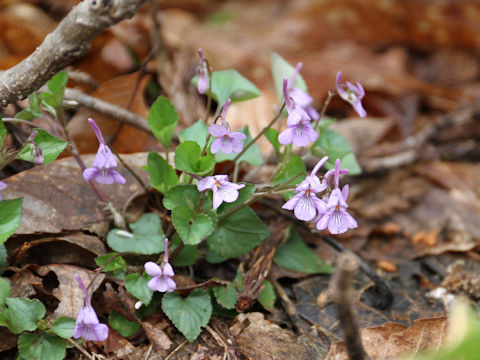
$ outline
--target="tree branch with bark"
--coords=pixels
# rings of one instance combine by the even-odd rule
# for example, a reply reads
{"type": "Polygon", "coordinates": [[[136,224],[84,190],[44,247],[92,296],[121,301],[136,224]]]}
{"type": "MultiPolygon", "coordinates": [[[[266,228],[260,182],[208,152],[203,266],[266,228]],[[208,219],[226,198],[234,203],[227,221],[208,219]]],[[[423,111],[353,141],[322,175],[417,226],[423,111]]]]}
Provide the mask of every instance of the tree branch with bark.
{"type": "Polygon", "coordinates": [[[47,82],[53,75],[84,54],[101,31],[125,19],[133,17],[139,8],[147,0],[85,0],[73,8],[52,33],[48,35],[32,54],[18,64],[7,70],[0,72],[0,104],[4,106],[24,98],[47,82]]]}

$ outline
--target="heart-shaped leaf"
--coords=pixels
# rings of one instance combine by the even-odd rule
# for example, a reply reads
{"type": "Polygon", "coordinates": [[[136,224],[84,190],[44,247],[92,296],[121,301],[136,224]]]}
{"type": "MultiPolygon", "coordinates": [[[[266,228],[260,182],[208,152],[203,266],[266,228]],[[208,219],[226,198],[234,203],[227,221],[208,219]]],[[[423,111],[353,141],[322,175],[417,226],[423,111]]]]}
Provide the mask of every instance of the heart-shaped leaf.
{"type": "Polygon", "coordinates": [[[69,317],[61,316],[54,322],[52,329],[55,334],[63,338],[70,338],[72,337],[74,333],[75,323],[75,319],[69,317]]]}
{"type": "Polygon", "coordinates": [[[217,301],[220,305],[227,309],[232,309],[234,308],[237,301],[237,293],[234,286],[232,285],[229,285],[225,286],[220,286],[213,288],[213,294],[214,294],[217,301]]]}
{"type": "MultiPolygon", "coordinates": [[[[68,143],[50,134],[46,131],[41,129],[33,129],[39,131],[34,140],[42,150],[42,154],[44,158],[43,165],[48,164],[55,160],[66,147],[68,143]]],[[[33,154],[31,150],[31,144],[25,146],[21,152],[15,157],[17,158],[34,163],[34,158],[33,154]]]]}
{"type": "Polygon", "coordinates": [[[175,152],[175,156],[174,158],[176,169],[179,170],[200,175],[201,176],[206,174],[212,170],[215,164],[215,159],[208,155],[201,157],[202,150],[199,144],[193,141],[185,141],[178,146],[175,152]]]}
{"type": "Polygon", "coordinates": [[[24,331],[34,331],[37,327],[36,322],[44,317],[46,310],[44,305],[37,299],[32,300],[24,298],[8,298],[5,299],[6,308],[0,315],[0,324],[7,326],[12,333],[19,334],[24,331]]]}
{"type": "Polygon", "coordinates": [[[175,227],[185,245],[196,245],[204,238],[210,235],[215,228],[216,224],[212,219],[212,218],[205,214],[197,214],[197,215],[186,206],[182,205],[178,205],[172,212],[172,220],[175,227]]]}
{"type": "Polygon", "coordinates": [[[151,108],[150,112],[148,116],[148,123],[153,132],[155,136],[162,144],[166,148],[170,145],[171,139],[175,128],[178,122],[178,116],[175,108],[169,100],[163,96],[159,96],[153,104],[151,108]]]}
{"type": "Polygon", "coordinates": [[[147,284],[151,277],[147,275],[140,275],[136,273],[132,273],[127,276],[125,280],[125,288],[134,296],[138,299],[142,301],[143,304],[147,306],[150,302],[153,295],[153,291],[149,288],[147,284]]]}
{"type": "Polygon", "coordinates": [[[150,152],[148,156],[147,165],[147,171],[149,172],[151,181],[150,182],[152,186],[162,193],[165,194],[170,188],[178,183],[178,177],[174,168],[168,164],[166,160],[156,152],[150,152]]]}
{"type": "Polygon", "coordinates": [[[203,289],[195,289],[189,294],[187,298],[183,298],[176,292],[170,292],[165,294],[162,299],[162,309],[178,330],[186,337],[189,342],[193,342],[197,338],[201,331],[201,328],[206,326],[210,319],[212,311],[212,306],[210,297],[207,291],[203,289]]]}
{"type": "Polygon", "coordinates": [[[66,352],[66,342],[57,336],[55,335],[41,335],[25,333],[18,338],[18,349],[20,357],[25,360],[61,360],[65,358],[66,352]]]}
{"type": "Polygon", "coordinates": [[[158,215],[154,213],[146,213],[135,223],[130,224],[133,233],[129,233],[121,229],[112,229],[107,236],[107,242],[110,247],[116,251],[121,252],[135,252],[147,255],[160,253],[160,252],[164,251],[164,241],[165,237],[162,231],[161,221],[158,215]]]}

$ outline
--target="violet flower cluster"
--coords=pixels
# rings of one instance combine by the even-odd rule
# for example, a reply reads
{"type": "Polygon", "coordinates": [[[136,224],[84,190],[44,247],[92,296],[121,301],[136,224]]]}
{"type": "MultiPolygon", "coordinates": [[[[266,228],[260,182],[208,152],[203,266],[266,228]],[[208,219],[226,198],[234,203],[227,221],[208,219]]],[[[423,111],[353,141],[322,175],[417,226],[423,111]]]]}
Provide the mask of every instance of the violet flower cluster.
{"type": "Polygon", "coordinates": [[[169,239],[165,238],[165,249],[163,261],[160,266],[157,264],[151,261],[144,264],[144,267],[147,274],[153,277],[148,283],[147,285],[152,291],[167,292],[171,292],[175,290],[177,286],[173,279],[174,273],[173,267],[169,264],[168,259],[168,240],[169,239]]]}
{"type": "Polygon", "coordinates": [[[296,194],[281,207],[285,209],[293,210],[296,217],[301,220],[308,221],[315,219],[317,229],[320,230],[328,229],[331,234],[340,234],[359,226],[354,218],[346,211],[348,207],[347,202],[349,190],[349,186],[345,185],[340,191],[339,184],[339,176],[343,174],[348,174],[349,170],[340,168],[340,161],[338,158],[335,163],[335,169],[329,170],[321,180],[316,174],[329,158],[326,156],[319,161],[310,174],[300,184],[295,190],[296,194]],[[319,198],[318,194],[327,190],[328,188],[332,188],[330,194],[319,198]]]}
{"type": "Polygon", "coordinates": [[[91,300],[84,284],[79,275],[75,276],[84,294],[84,305],[81,309],[77,317],[73,336],[75,339],[82,338],[87,341],[105,341],[108,337],[109,330],[107,325],[101,324],[91,304],[91,300]]]}
{"type": "Polygon", "coordinates": [[[307,146],[309,143],[317,140],[318,134],[311,125],[311,121],[319,119],[319,115],[312,106],[313,100],[306,92],[298,88],[294,87],[295,79],[303,65],[299,62],[292,76],[288,79],[285,78],[283,82],[283,91],[286,108],[288,113],[287,124],[287,129],[278,135],[278,141],[283,145],[293,144],[298,147],[307,146]]]}
{"type": "Polygon", "coordinates": [[[202,179],[197,183],[197,189],[201,192],[210,188],[213,192],[213,209],[217,209],[224,201],[228,203],[232,203],[238,199],[239,194],[238,190],[246,186],[243,184],[236,184],[228,181],[228,175],[217,175],[213,176],[209,176],[202,179]]]}
{"type": "Polygon", "coordinates": [[[100,144],[93,163],[93,166],[84,170],[83,174],[84,180],[89,181],[95,179],[96,182],[102,184],[112,184],[115,182],[121,184],[125,184],[126,182],[125,178],[112,168],[117,167],[117,162],[113,154],[109,148],[105,143],[103,136],[98,126],[92,118],[89,118],[88,121],[95,133],[100,144]]]}
{"type": "Polygon", "coordinates": [[[358,81],[356,86],[351,83],[347,81],[346,84],[341,84],[342,73],[339,71],[336,78],[336,88],[337,92],[342,99],[350,103],[359,116],[362,118],[366,116],[366,112],[362,105],[361,101],[365,94],[365,92],[361,84],[358,81]]]}
{"type": "Polygon", "coordinates": [[[225,119],[227,110],[232,99],[228,98],[223,108],[222,113],[220,117],[221,121],[221,124],[212,124],[209,128],[209,133],[216,138],[212,143],[210,151],[214,154],[221,150],[224,154],[236,153],[240,153],[243,148],[243,144],[242,140],[244,140],[247,138],[245,134],[238,132],[232,132],[228,124],[225,119]]]}

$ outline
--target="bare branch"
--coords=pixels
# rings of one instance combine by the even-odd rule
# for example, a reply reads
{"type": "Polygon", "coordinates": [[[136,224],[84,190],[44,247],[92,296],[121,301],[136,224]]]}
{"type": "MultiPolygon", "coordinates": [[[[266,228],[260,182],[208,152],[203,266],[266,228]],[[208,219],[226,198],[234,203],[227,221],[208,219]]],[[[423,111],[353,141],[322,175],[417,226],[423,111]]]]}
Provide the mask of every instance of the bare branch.
{"type": "Polygon", "coordinates": [[[63,19],[55,30],[47,36],[39,47],[23,61],[8,70],[0,72],[0,104],[5,105],[24,98],[29,94],[38,89],[56,73],[86,52],[94,38],[103,30],[127,18],[131,18],[146,0],[84,0],[72,9],[68,15],[63,19]]]}

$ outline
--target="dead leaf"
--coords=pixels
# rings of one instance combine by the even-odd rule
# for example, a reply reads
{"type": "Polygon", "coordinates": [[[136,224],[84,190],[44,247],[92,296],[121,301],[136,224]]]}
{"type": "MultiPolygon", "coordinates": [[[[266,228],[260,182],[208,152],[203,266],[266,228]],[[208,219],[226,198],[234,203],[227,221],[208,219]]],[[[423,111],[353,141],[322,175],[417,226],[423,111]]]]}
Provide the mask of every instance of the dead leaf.
{"type": "MultiPolygon", "coordinates": [[[[387,323],[381,326],[361,329],[360,332],[364,348],[368,355],[374,360],[391,360],[400,358],[405,359],[414,359],[417,354],[421,351],[427,350],[437,351],[444,342],[447,335],[447,317],[438,317],[440,318],[422,319],[416,320],[410,328],[398,323],[387,323]]],[[[332,345],[326,360],[349,360],[342,342],[332,345]]]]}
{"type": "MultiPolygon", "coordinates": [[[[43,166],[38,166],[18,174],[7,179],[8,188],[1,193],[6,199],[24,197],[21,224],[16,234],[50,233],[51,234],[60,233],[67,230],[78,230],[87,228],[95,223],[105,221],[106,213],[88,182],[83,179],[82,172],[73,158],[65,158],[43,166]]],[[[115,205],[117,209],[121,209],[123,205],[131,195],[139,190],[140,186],[132,176],[123,168],[119,166],[118,171],[127,179],[126,185],[98,185],[107,198],[115,205]]],[[[146,171],[141,170],[141,166],[146,163],[146,153],[135,154],[121,156],[144,181],[148,183],[146,171]]],[[[94,156],[90,155],[83,158],[87,166],[92,164],[94,156]]]]}
{"type": "MultiPolygon", "coordinates": [[[[84,304],[84,295],[74,275],[79,275],[86,287],[92,281],[96,274],[95,272],[74,266],[68,265],[59,265],[53,264],[40,267],[37,272],[40,276],[45,276],[50,272],[56,273],[55,274],[59,283],[57,288],[54,288],[52,292],[60,301],[59,305],[52,315],[55,318],[62,316],[76,318],[80,310],[84,304]]],[[[101,284],[105,278],[105,274],[98,274],[89,290],[90,297],[101,284]]]]}
{"type": "Polygon", "coordinates": [[[249,358],[260,360],[280,359],[285,360],[289,359],[296,360],[321,358],[315,347],[307,343],[303,344],[297,341],[297,337],[291,332],[283,329],[276,325],[271,323],[264,319],[264,314],[253,312],[246,314],[240,314],[235,318],[236,322],[230,328],[230,332],[234,337],[237,347],[243,355],[249,358]]]}

